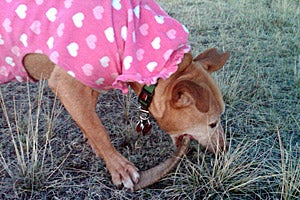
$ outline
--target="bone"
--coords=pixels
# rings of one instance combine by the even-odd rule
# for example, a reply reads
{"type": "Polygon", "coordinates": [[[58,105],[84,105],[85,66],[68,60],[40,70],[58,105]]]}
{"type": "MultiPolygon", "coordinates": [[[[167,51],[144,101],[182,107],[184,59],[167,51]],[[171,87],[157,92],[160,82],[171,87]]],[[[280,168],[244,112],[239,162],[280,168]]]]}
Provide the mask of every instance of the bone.
{"type": "Polygon", "coordinates": [[[140,172],[140,179],[139,183],[134,186],[134,190],[137,190],[142,189],[153,184],[158,181],[162,178],[166,176],[174,167],[176,167],[179,162],[187,150],[189,145],[190,139],[188,136],[184,136],[176,151],[174,151],[173,155],[166,160],[160,164],[156,166],[145,171],[140,172]]]}

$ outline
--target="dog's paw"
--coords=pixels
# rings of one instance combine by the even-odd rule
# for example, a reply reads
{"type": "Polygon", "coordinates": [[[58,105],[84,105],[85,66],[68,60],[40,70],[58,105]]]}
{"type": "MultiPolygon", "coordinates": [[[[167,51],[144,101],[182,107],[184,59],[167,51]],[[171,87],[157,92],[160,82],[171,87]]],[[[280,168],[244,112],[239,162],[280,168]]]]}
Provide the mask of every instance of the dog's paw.
{"type": "Polygon", "coordinates": [[[138,172],[138,169],[130,162],[126,159],[124,157],[120,156],[118,159],[114,159],[114,161],[107,163],[107,167],[111,174],[113,184],[117,186],[117,187],[121,187],[122,185],[126,188],[133,190],[135,184],[137,184],[139,182],[140,176],[138,172]]]}

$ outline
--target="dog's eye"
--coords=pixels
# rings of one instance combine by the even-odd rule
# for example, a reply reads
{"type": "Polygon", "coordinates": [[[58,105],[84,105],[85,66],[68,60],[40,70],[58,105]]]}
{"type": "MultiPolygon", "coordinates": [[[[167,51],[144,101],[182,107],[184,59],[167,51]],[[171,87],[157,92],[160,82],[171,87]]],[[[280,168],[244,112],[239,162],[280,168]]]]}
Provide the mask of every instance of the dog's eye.
{"type": "Polygon", "coordinates": [[[217,122],[215,122],[210,124],[209,125],[210,128],[215,128],[217,126],[217,122]]]}

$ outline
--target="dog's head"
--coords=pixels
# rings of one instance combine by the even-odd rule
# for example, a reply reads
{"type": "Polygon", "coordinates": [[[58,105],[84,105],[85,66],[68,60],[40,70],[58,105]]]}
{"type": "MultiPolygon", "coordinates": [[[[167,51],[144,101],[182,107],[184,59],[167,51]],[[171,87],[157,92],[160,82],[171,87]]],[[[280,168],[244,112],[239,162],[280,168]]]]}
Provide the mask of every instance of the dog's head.
{"type": "Polygon", "coordinates": [[[226,146],[226,142],[224,132],[220,120],[221,115],[224,110],[224,105],[221,93],[215,82],[211,77],[211,73],[222,68],[229,57],[229,52],[224,53],[220,53],[215,49],[209,49],[193,59],[191,55],[186,53],[177,71],[170,78],[165,81],[161,81],[157,88],[155,96],[159,96],[154,99],[154,102],[150,109],[162,129],[166,130],[171,137],[175,145],[178,143],[182,136],[187,135],[196,140],[204,147],[213,152],[217,152],[224,149],[226,146]]]}

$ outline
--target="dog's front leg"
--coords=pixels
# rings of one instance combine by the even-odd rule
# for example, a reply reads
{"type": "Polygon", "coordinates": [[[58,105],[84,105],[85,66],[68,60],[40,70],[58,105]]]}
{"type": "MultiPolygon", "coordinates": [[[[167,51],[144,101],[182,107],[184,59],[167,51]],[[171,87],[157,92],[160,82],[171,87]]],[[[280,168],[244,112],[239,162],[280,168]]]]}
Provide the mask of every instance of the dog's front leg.
{"type": "Polygon", "coordinates": [[[49,85],[52,90],[60,99],[62,103],[83,132],[96,154],[103,158],[107,167],[111,174],[113,183],[117,186],[121,186],[122,183],[127,188],[132,189],[135,183],[139,182],[139,174],[135,166],[121,155],[111,144],[109,136],[106,131],[95,111],[97,99],[99,93],[84,85],[69,75],[56,65],[51,75],[49,81],[49,85]]]}

